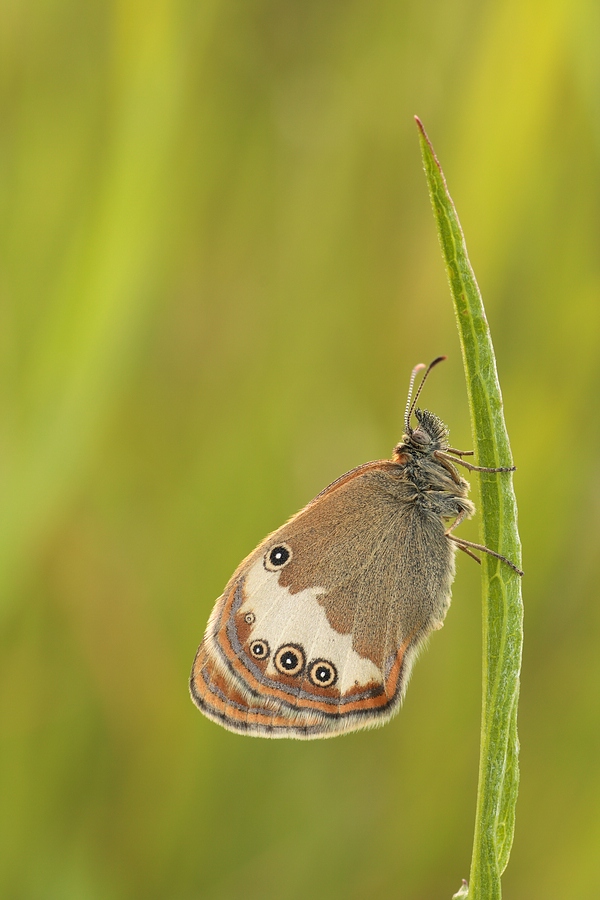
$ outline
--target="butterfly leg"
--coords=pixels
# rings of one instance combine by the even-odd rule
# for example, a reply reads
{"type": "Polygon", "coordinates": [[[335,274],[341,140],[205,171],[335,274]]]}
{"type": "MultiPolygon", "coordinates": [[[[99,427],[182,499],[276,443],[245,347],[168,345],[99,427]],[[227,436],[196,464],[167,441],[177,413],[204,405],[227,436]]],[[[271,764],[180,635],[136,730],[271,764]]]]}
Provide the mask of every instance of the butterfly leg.
{"type": "Polygon", "coordinates": [[[453,523],[446,529],[445,534],[446,538],[451,536],[451,532],[455,530],[464,520],[472,515],[471,511],[467,509],[460,509],[457,513],[456,517],[453,523]]]}
{"type": "Polygon", "coordinates": [[[454,536],[452,532],[466,519],[471,517],[475,513],[475,508],[472,502],[466,498],[450,494],[446,491],[428,491],[427,494],[431,508],[443,519],[454,519],[453,523],[445,530],[444,536],[458,545],[463,552],[467,552],[465,548],[469,548],[486,553],[504,562],[520,575],[524,573],[504,556],[482,545],[468,541],[463,538],[454,536]]]}
{"type": "Polygon", "coordinates": [[[475,451],[471,450],[467,451],[462,451],[455,448],[448,447],[445,452],[458,456],[462,457],[463,456],[473,456],[475,451]]]}
{"type": "Polygon", "coordinates": [[[467,548],[471,548],[488,554],[504,562],[508,565],[521,577],[524,573],[506,557],[488,548],[483,545],[468,541],[462,538],[454,536],[451,532],[469,516],[468,510],[461,510],[452,525],[446,530],[445,535],[450,540],[456,543],[461,550],[474,558],[480,563],[481,561],[472,553],[467,548]]]}
{"type": "Polygon", "coordinates": [[[518,575],[523,576],[524,572],[521,570],[506,557],[488,548],[483,545],[468,541],[450,534],[446,533],[447,537],[458,545],[460,549],[464,550],[468,547],[490,555],[505,563],[517,573],[518,575]]]}
{"type": "Polygon", "coordinates": [[[481,566],[481,560],[472,552],[468,548],[461,544],[457,544],[458,549],[462,550],[466,554],[476,561],[481,566]]]}
{"type": "MultiPolygon", "coordinates": [[[[516,470],[516,466],[504,467],[490,467],[476,466],[459,459],[447,455],[444,451],[439,450],[434,452],[434,456],[441,462],[444,460],[450,461],[463,467],[470,471],[486,472],[490,473],[511,472],[516,470]]],[[[450,451],[454,453],[458,451],[450,451]]]]}

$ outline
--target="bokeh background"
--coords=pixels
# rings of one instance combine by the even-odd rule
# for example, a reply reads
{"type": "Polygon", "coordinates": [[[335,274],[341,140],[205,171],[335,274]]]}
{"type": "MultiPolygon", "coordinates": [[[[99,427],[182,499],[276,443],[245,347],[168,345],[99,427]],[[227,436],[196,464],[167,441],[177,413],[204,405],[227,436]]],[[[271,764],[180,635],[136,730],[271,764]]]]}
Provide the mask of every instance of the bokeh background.
{"type": "MultiPolygon", "coordinates": [[[[0,5],[0,386],[2,405],[0,432],[0,896],[9,900],[198,900],[397,897],[406,900],[449,898],[469,869],[477,773],[480,690],[480,592],[478,568],[461,556],[449,618],[417,665],[402,713],[385,729],[314,743],[254,740],[228,733],[203,718],[187,698],[188,671],[214,601],[243,555],[345,469],[388,454],[399,437],[409,371],[416,362],[449,355],[428,383],[426,403],[450,425],[455,446],[472,443],[459,347],[412,115],[420,114],[439,154],[460,214],[492,329],[515,459],[525,566],[526,635],[520,719],[522,777],[514,851],[503,883],[512,899],[597,898],[600,884],[600,671],[598,397],[600,386],[600,11],[594,0],[466,0],[339,2],[308,0],[150,0],[5,2],[0,5]]],[[[462,532],[477,539],[476,522],[462,532]]]]}

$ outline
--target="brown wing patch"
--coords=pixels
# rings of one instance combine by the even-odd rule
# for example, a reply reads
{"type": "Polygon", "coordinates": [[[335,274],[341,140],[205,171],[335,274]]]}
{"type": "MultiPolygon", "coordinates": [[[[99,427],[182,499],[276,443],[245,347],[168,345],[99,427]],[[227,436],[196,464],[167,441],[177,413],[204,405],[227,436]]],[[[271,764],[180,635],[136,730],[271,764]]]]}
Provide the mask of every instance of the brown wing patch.
{"type": "Polygon", "coordinates": [[[295,593],[313,585],[323,585],[327,590],[318,598],[331,625],[339,634],[352,634],[352,644],[357,653],[382,669],[386,660],[412,635],[429,632],[433,622],[443,619],[453,568],[453,552],[445,535],[442,521],[428,514],[419,503],[419,492],[406,481],[404,468],[393,461],[370,464],[342,478],[277,532],[273,539],[285,541],[293,550],[293,558],[279,575],[279,583],[295,593]]]}

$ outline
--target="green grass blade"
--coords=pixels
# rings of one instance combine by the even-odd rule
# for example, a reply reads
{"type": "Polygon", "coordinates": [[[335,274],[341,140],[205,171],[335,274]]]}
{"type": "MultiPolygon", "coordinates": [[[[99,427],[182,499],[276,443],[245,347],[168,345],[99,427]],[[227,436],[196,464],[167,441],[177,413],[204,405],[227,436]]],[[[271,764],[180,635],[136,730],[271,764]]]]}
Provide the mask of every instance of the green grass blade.
{"type": "MultiPolygon", "coordinates": [[[[479,778],[474,843],[468,894],[469,900],[498,900],[501,896],[501,876],[507,864],[513,839],[518,781],[517,709],[522,646],[523,613],[520,577],[506,564],[483,554],[483,691],[479,778]]],[[[511,465],[512,461],[491,337],[480,292],[467,253],[463,232],[441,168],[421,122],[417,119],[426,176],[453,299],[465,370],[473,437],[479,465],[494,467],[511,465]]],[[[521,556],[517,522],[517,510],[511,474],[481,474],[481,523],[483,544],[520,565],[521,556]]]]}

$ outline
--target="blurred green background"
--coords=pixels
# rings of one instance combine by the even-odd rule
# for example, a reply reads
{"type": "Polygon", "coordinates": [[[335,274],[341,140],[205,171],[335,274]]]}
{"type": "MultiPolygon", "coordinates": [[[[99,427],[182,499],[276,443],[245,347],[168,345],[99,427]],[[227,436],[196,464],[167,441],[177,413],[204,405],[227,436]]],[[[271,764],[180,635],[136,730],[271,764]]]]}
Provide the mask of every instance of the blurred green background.
{"type": "MultiPolygon", "coordinates": [[[[600,10],[592,0],[302,2],[153,0],[5,2],[0,5],[0,391],[0,593],[0,896],[9,900],[197,900],[396,897],[407,900],[449,898],[469,869],[477,773],[480,690],[480,578],[477,567],[461,556],[449,618],[417,665],[402,713],[385,729],[314,743],[254,740],[228,733],[201,717],[187,697],[188,671],[214,601],[243,555],[336,476],[366,460],[388,456],[398,440],[410,367],[444,352],[450,359],[430,378],[424,402],[450,425],[455,447],[472,443],[459,347],[412,116],[421,115],[445,169],[488,310],[515,457],[525,566],[526,637],[520,719],[522,778],[514,852],[503,883],[510,899],[597,898],[600,884],[600,667],[598,409],[600,372],[600,10]]],[[[477,539],[476,522],[461,533],[477,539]]]]}

